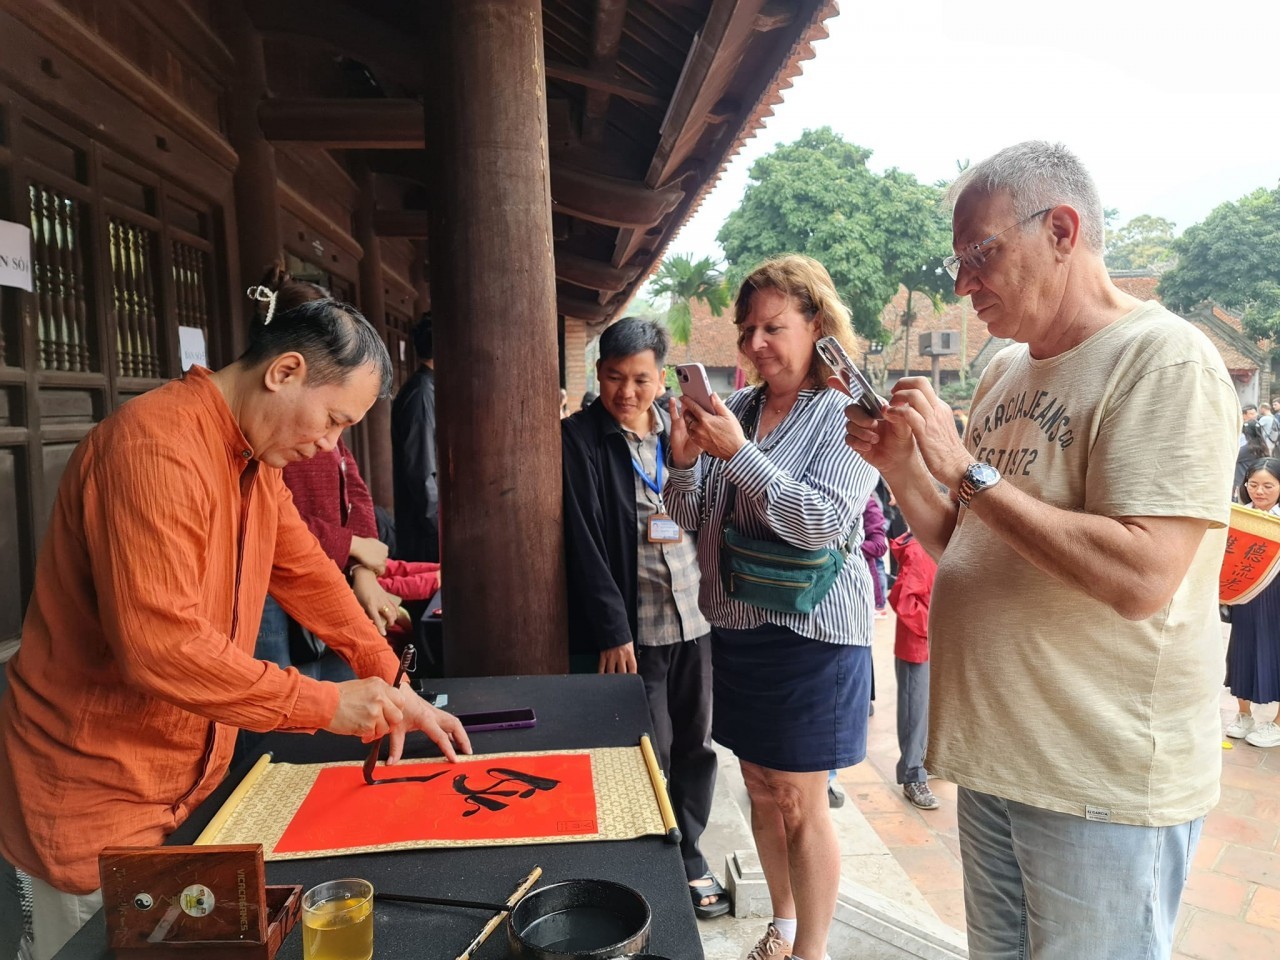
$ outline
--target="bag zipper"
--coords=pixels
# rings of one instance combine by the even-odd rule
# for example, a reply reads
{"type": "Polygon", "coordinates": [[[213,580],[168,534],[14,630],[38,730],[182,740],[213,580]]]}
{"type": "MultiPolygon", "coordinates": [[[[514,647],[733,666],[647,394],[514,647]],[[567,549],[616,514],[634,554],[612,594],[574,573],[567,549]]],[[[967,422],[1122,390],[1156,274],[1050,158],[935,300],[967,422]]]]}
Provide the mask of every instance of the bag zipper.
{"type": "Polygon", "coordinates": [[[812,566],[822,566],[828,562],[829,557],[808,560],[797,558],[783,558],[747,549],[734,544],[725,543],[732,552],[768,561],[773,563],[807,567],[812,566]]]}
{"type": "Polygon", "coordinates": [[[735,579],[772,586],[785,587],[801,590],[809,588],[810,584],[767,578],[735,572],[730,572],[730,594],[734,589],[734,583],[735,579]]]}

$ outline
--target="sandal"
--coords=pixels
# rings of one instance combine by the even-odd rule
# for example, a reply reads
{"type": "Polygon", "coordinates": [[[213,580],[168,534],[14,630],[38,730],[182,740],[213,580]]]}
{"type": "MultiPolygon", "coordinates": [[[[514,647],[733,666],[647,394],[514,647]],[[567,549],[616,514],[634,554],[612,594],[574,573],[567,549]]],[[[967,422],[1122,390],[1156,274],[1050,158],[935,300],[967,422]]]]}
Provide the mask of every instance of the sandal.
{"type": "Polygon", "coordinates": [[[731,905],[727,891],[716,878],[713,872],[709,871],[699,880],[710,880],[708,884],[695,886],[690,883],[689,888],[695,915],[700,919],[709,919],[725,915],[730,911],[731,905]],[[713,903],[704,904],[700,901],[708,897],[718,897],[713,903]]]}

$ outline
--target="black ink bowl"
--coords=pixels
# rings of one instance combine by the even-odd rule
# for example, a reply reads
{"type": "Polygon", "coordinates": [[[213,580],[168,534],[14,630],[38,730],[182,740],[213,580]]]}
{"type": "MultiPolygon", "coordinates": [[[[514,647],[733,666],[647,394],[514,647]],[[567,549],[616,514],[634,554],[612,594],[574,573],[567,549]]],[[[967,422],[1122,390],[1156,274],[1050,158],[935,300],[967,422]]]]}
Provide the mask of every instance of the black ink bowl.
{"type": "Polygon", "coordinates": [[[541,887],[523,897],[508,916],[507,928],[511,955],[516,960],[610,960],[641,952],[647,947],[650,938],[651,910],[643,895],[629,887],[612,881],[583,879],[566,881],[541,887]]]}

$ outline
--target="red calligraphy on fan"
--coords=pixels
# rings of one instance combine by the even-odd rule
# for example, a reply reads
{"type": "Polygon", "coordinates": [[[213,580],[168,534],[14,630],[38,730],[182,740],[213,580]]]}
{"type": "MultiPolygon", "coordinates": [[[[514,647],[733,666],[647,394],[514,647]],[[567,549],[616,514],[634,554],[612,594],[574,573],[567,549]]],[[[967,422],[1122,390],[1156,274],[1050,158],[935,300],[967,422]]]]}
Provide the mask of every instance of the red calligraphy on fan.
{"type": "Polygon", "coordinates": [[[491,757],[452,764],[430,763],[403,763],[378,769],[379,776],[423,778],[413,781],[366,784],[359,765],[322,769],[273,852],[294,853],[432,840],[510,840],[597,833],[596,800],[590,755],[582,754],[536,756],[522,755],[491,757]]]}

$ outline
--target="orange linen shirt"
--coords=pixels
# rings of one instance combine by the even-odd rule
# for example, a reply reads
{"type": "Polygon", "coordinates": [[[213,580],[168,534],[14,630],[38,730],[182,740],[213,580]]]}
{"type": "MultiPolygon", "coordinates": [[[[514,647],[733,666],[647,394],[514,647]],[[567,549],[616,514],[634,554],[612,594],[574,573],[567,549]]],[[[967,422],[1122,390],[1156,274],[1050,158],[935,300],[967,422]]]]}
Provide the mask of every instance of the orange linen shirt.
{"type": "Polygon", "coordinates": [[[105,845],[158,845],[209,795],[227,772],[237,729],[314,731],[331,723],[339,700],[338,688],[252,657],[267,587],[289,613],[332,645],[362,675],[394,680],[397,661],[294,508],[279,471],[258,463],[218,388],[200,367],[188,375],[131,401],[92,430],[76,448],[64,472],[40,557],[19,651],[8,665],[9,692],[0,702],[0,851],[9,862],[65,892],[83,894],[99,888],[98,854],[105,845]]]}

